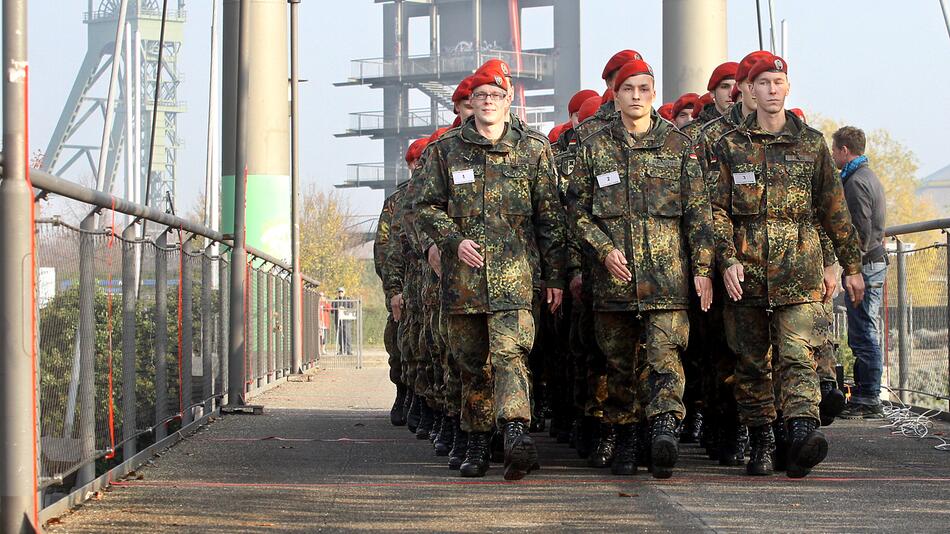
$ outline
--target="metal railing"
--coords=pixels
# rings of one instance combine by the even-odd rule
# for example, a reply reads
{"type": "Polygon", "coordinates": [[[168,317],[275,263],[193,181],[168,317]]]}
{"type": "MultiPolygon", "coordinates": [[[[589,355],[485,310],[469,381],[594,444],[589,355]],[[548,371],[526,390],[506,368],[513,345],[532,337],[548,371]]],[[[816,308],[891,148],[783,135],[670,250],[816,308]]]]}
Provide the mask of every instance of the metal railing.
{"type": "Polygon", "coordinates": [[[884,300],[881,310],[882,342],[885,358],[883,384],[898,393],[902,401],[928,408],[950,409],[950,257],[947,252],[950,241],[950,218],[891,227],[887,229],[889,267],[884,287],[884,300]]]}
{"type": "Polygon", "coordinates": [[[517,68],[517,53],[513,51],[495,50],[471,50],[466,52],[444,53],[434,56],[429,55],[411,56],[403,58],[376,58],[358,59],[351,62],[351,82],[365,83],[390,77],[438,76],[445,74],[471,73],[488,59],[502,59],[511,66],[513,78],[540,80],[554,73],[553,59],[547,54],[521,52],[521,69],[517,68]]]}
{"type": "MultiPolygon", "coordinates": [[[[355,135],[372,135],[384,130],[392,130],[396,132],[412,128],[421,128],[434,130],[438,127],[451,124],[455,119],[455,113],[440,106],[437,112],[437,122],[433,125],[431,107],[409,109],[405,116],[387,115],[383,110],[350,113],[350,126],[346,132],[355,135]]],[[[516,115],[523,116],[530,127],[540,130],[544,124],[553,122],[554,106],[530,107],[512,106],[510,111],[516,115]]]]}
{"type": "MultiPolygon", "coordinates": [[[[291,267],[288,263],[249,246],[246,266],[248,281],[246,295],[228,295],[230,237],[195,222],[114,197],[33,169],[30,174],[34,190],[36,313],[38,466],[41,518],[51,517],[82,501],[88,493],[131,471],[162,447],[168,446],[218,412],[228,396],[228,317],[232,305],[244,308],[244,394],[253,396],[286,379],[292,373],[291,336],[295,326],[291,320],[291,267]]],[[[302,295],[302,370],[315,366],[321,351],[319,283],[303,276],[302,295]]]]}

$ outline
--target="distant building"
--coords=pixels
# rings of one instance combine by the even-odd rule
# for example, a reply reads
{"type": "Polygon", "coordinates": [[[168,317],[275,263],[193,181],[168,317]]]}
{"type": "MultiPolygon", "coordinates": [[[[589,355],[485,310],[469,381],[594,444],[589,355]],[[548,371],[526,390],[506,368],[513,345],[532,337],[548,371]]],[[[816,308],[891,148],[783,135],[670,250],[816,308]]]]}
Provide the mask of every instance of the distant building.
{"type": "Polygon", "coordinates": [[[938,214],[943,217],[950,216],[950,165],[947,165],[922,180],[916,192],[918,197],[927,199],[931,201],[938,211],[938,214]]]}

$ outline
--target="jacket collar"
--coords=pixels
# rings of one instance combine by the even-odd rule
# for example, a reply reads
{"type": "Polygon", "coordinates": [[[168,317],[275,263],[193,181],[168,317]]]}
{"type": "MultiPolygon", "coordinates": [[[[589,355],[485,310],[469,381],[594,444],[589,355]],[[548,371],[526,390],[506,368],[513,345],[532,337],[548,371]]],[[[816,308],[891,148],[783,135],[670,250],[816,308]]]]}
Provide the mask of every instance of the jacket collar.
{"type": "Polygon", "coordinates": [[[623,123],[619,113],[615,117],[612,122],[610,127],[612,136],[620,142],[623,146],[634,149],[654,148],[658,148],[664,144],[668,131],[673,127],[672,124],[662,119],[655,110],[651,110],[651,129],[644,135],[638,138],[630,135],[623,123]]]}
{"type": "Polygon", "coordinates": [[[794,114],[785,109],[786,123],[782,131],[777,133],[768,132],[759,127],[756,120],[757,112],[751,113],[737,129],[749,137],[756,137],[763,138],[764,144],[785,143],[790,144],[800,141],[802,134],[805,129],[804,123],[794,114]]]}
{"type": "Polygon", "coordinates": [[[470,119],[463,124],[461,128],[460,135],[461,139],[467,143],[480,146],[490,152],[505,153],[513,151],[517,146],[524,134],[514,122],[506,123],[504,132],[499,140],[494,144],[478,132],[476,128],[474,119],[470,119]]]}

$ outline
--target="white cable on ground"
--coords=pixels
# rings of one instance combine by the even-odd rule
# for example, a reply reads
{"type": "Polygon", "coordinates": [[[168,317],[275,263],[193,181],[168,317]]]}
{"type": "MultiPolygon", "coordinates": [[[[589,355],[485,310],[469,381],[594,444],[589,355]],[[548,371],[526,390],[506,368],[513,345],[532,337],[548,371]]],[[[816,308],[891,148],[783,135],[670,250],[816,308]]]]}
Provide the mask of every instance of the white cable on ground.
{"type": "Polygon", "coordinates": [[[941,442],[934,446],[935,449],[946,452],[950,452],[950,438],[934,434],[934,426],[933,418],[944,412],[938,409],[931,409],[921,413],[914,412],[910,407],[899,400],[900,397],[892,390],[884,386],[891,394],[893,398],[898,398],[898,402],[883,402],[883,407],[884,416],[888,423],[879,427],[892,429],[892,434],[921,439],[931,439],[941,442]]]}

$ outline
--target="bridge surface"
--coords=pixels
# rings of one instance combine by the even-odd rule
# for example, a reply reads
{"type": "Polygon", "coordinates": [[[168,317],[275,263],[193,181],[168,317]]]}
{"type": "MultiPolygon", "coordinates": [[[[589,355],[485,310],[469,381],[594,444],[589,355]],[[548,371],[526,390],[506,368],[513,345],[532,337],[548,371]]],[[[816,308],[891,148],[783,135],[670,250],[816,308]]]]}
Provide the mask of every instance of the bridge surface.
{"type": "MultiPolygon", "coordinates": [[[[715,467],[692,445],[682,445],[682,460],[671,480],[657,481],[644,474],[624,479],[586,466],[573,451],[544,435],[538,439],[543,470],[518,483],[504,482],[501,467],[493,467],[485,479],[461,479],[434,456],[427,441],[418,441],[406,429],[389,426],[388,409],[394,391],[388,380],[383,357],[368,357],[364,369],[318,369],[255,398],[265,408],[264,415],[234,415],[218,419],[75,511],[50,523],[49,532],[302,532],[348,530],[406,531],[489,531],[517,528],[571,530],[644,531],[842,531],[945,532],[950,522],[950,454],[933,449],[936,441],[897,436],[869,421],[839,421],[826,429],[831,445],[828,459],[805,480],[790,480],[785,477],[749,478],[740,469],[715,467]]],[[[935,430],[950,435],[950,425],[938,422],[935,430]]]]}

